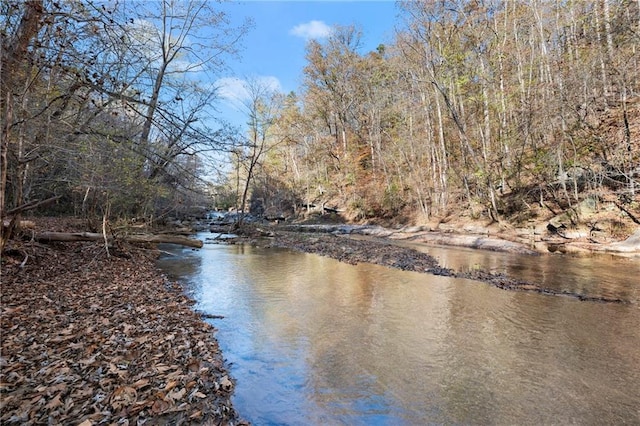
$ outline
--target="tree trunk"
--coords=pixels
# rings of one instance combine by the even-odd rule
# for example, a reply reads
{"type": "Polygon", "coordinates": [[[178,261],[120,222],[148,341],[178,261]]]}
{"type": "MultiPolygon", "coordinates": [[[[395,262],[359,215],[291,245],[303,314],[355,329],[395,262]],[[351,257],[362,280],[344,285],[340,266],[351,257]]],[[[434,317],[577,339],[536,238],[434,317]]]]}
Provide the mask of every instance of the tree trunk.
{"type": "MultiPolygon", "coordinates": [[[[43,0],[30,0],[25,3],[25,10],[16,33],[3,39],[0,48],[0,95],[0,115],[2,122],[0,129],[0,202],[0,222],[3,222],[6,208],[6,190],[8,175],[8,155],[10,139],[9,133],[12,125],[12,117],[13,89],[19,82],[16,76],[20,74],[18,69],[28,55],[28,47],[32,40],[37,34],[42,24],[42,18],[44,11],[43,0]]],[[[11,237],[11,227],[6,229],[0,225],[0,254],[3,250],[6,242],[11,237]]]]}

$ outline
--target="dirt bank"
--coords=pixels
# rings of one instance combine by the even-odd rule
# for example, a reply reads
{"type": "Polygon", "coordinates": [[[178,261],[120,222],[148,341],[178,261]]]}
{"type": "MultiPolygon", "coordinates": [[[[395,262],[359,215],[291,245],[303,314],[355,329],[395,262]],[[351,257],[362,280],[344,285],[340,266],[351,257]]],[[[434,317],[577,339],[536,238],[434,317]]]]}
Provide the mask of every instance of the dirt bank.
{"type": "MultiPolygon", "coordinates": [[[[231,424],[241,423],[230,402],[233,387],[213,334],[215,330],[191,309],[193,301],[184,296],[180,285],[170,282],[155,269],[153,251],[127,246],[113,247],[109,259],[102,243],[83,242],[44,244],[12,240],[2,258],[2,300],[0,318],[2,332],[0,366],[0,424],[36,424],[231,424]]],[[[38,226],[47,231],[82,231],[82,223],[38,219],[38,226]]]]}

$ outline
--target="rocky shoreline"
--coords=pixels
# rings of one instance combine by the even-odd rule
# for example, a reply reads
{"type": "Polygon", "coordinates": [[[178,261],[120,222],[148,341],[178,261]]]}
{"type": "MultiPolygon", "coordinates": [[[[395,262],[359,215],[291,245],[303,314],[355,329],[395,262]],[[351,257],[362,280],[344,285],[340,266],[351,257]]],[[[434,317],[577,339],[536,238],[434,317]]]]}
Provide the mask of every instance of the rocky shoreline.
{"type": "Polygon", "coordinates": [[[452,227],[441,227],[415,226],[393,229],[372,225],[320,224],[280,226],[275,229],[283,231],[311,233],[326,233],[352,235],[366,235],[391,240],[403,240],[435,245],[453,246],[529,255],[536,255],[549,252],[567,254],[584,255],[604,253],[630,257],[640,257],[640,228],[626,239],[621,241],[596,242],[592,239],[583,237],[573,238],[551,233],[540,228],[500,230],[496,227],[486,227],[475,225],[452,227]]]}

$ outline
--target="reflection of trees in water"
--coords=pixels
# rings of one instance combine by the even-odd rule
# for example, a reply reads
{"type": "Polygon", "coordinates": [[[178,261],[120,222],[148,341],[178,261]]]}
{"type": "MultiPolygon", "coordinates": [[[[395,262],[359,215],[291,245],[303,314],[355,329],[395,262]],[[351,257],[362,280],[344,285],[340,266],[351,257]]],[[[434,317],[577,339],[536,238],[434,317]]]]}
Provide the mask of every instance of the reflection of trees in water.
{"type": "Polygon", "coordinates": [[[541,287],[597,298],[619,299],[625,301],[640,301],[640,293],[635,281],[640,274],[640,264],[623,258],[614,258],[607,256],[569,257],[554,255],[544,255],[534,257],[520,257],[512,256],[506,266],[506,273],[517,278],[522,277],[531,282],[539,283],[541,287]]]}
{"type": "Polygon", "coordinates": [[[464,272],[478,270],[505,275],[511,278],[534,284],[541,288],[550,289],[557,292],[566,292],[589,297],[636,302],[640,300],[640,288],[635,283],[640,275],[640,263],[630,259],[601,255],[582,257],[575,257],[555,255],[526,256],[514,254],[469,249],[434,247],[408,244],[407,246],[426,252],[437,258],[441,266],[464,272]]]}
{"type": "MultiPolygon", "coordinates": [[[[544,423],[579,421],[587,414],[580,408],[586,406],[601,419],[635,418],[629,407],[637,406],[640,396],[632,390],[640,377],[628,367],[640,364],[640,313],[631,306],[583,302],[567,298],[500,290],[482,283],[401,271],[366,263],[354,266],[323,257],[277,249],[263,249],[240,245],[219,247],[227,257],[218,260],[234,270],[232,279],[219,279],[243,318],[229,326],[242,329],[245,335],[234,337],[226,346],[240,345],[245,371],[257,371],[265,377],[236,378],[241,381],[270,382],[269,392],[279,395],[295,394],[294,399],[309,402],[297,413],[302,417],[364,419],[373,412],[407,423],[517,423],[522,420],[544,423]],[[269,371],[260,372],[266,363],[269,371]]],[[[536,274],[535,264],[545,258],[497,256],[493,253],[459,251],[457,262],[470,262],[496,272],[536,274]]],[[[581,259],[559,258],[564,264],[572,263],[565,273],[556,271],[556,278],[583,266],[581,259]]],[[[551,279],[555,260],[546,260],[538,268],[551,279]]],[[[614,272],[600,266],[600,277],[614,272]]],[[[219,326],[228,326],[229,316],[219,326]]]]}
{"type": "Polygon", "coordinates": [[[457,422],[483,422],[514,423],[518,417],[545,423],[573,423],[581,416],[579,406],[589,406],[589,418],[611,418],[611,412],[624,412],[626,417],[632,414],[628,409],[630,403],[640,401],[640,393],[627,395],[627,401],[617,400],[615,410],[608,406],[611,396],[620,390],[620,382],[629,385],[637,381],[623,373],[628,365],[640,365],[640,355],[631,351],[640,341],[638,312],[624,305],[582,302],[568,298],[500,291],[487,286],[469,285],[453,286],[449,303],[451,311],[450,329],[445,341],[455,350],[448,352],[448,361],[442,377],[443,391],[452,406],[459,408],[464,415],[473,413],[474,418],[453,418],[457,422]],[[469,402],[460,407],[463,396],[469,402]],[[483,421],[482,412],[488,416],[483,421]]]}
{"type": "MultiPolygon", "coordinates": [[[[313,372],[309,379],[315,402],[329,410],[337,405],[346,406],[345,410],[354,410],[358,404],[378,404],[388,412],[397,407],[399,411],[411,412],[416,403],[421,405],[430,386],[428,381],[416,380],[416,372],[422,371],[431,348],[429,340],[415,339],[425,329],[435,325],[427,323],[425,312],[435,312],[438,297],[421,297],[430,290],[424,286],[423,277],[417,274],[406,274],[383,267],[371,265],[350,266],[333,260],[307,255],[305,263],[309,268],[300,268],[290,282],[295,282],[303,301],[294,296],[289,302],[299,307],[294,315],[303,323],[302,327],[310,344],[306,355],[313,372]],[[408,297],[407,293],[401,290],[403,286],[418,288],[418,297],[408,297]],[[424,345],[421,350],[404,346],[411,341],[411,346],[424,345]],[[302,272],[311,279],[300,280],[302,272]]],[[[435,321],[436,329],[443,321],[435,321]]]]}

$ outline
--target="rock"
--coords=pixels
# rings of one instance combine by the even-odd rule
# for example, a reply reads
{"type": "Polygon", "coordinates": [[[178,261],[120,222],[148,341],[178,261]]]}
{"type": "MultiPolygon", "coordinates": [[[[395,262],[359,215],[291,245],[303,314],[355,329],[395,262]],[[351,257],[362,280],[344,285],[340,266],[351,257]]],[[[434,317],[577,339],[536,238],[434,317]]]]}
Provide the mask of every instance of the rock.
{"type": "Polygon", "coordinates": [[[610,244],[608,248],[622,252],[635,252],[640,251],[640,227],[634,233],[625,240],[620,242],[610,244]]]}

